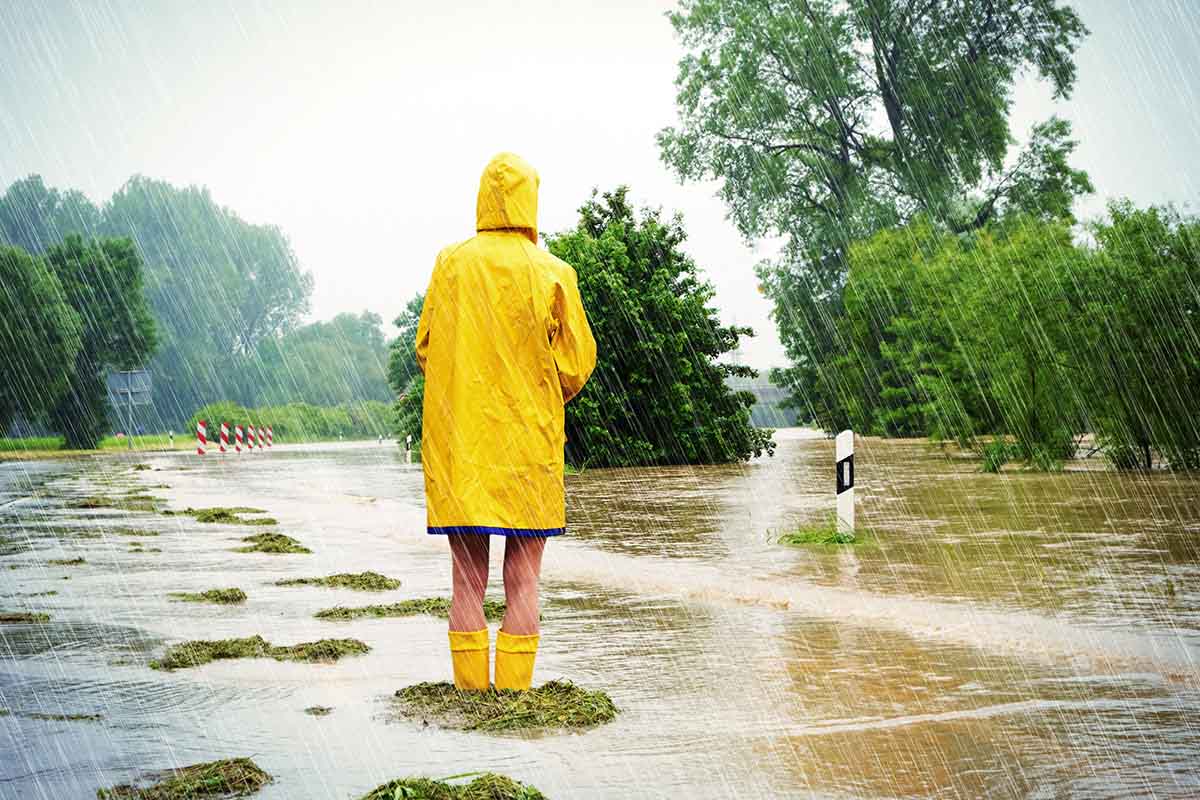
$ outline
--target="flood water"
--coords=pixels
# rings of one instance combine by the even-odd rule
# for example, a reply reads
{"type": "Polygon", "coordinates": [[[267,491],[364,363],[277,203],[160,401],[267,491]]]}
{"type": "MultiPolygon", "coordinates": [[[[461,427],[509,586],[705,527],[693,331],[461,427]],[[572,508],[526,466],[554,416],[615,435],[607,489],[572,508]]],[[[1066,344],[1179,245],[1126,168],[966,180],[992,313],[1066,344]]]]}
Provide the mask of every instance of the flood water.
{"type": "MultiPolygon", "coordinates": [[[[622,712],[614,722],[586,732],[525,736],[454,732],[388,718],[389,697],[403,685],[450,678],[444,620],[426,617],[327,622],[312,618],[318,609],[446,594],[450,579],[444,539],[425,536],[421,471],[391,444],[288,446],[264,453],[137,456],[154,469],[132,471],[132,456],[0,465],[0,610],[48,612],[48,625],[0,625],[0,798],[81,798],[154,769],[245,754],[276,777],[261,798],[356,798],[393,777],[496,771],[532,784],[552,798],[1001,797],[1197,797],[1200,787],[1200,478],[1176,475],[1122,476],[1090,464],[1058,474],[979,475],[976,464],[923,442],[858,440],[859,523],[873,532],[855,547],[787,547],[774,543],[781,531],[832,511],[832,442],[809,431],[779,431],[777,455],[740,466],[589,471],[568,479],[570,533],[548,544],[543,585],[544,623],[535,681],[563,678],[610,692],[622,712]],[[164,674],[146,664],[174,641],[254,635],[282,645],[326,637],[358,637],[373,651],[332,665],[233,660],[164,674]],[[311,555],[231,553],[250,529],[145,513],[65,508],[71,499],[147,486],[171,508],[246,505],[266,509],[311,555]],[[386,594],[272,585],[279,578],[374,570],[404,581],[386,594]],[[233,607],[171,602],[166,593],[228,586],[245,589],[249,602],[233,607]],[[37,714],[102,714],[99,720],[32,719],[37,714]],[[303,713],[313,704],[334,708],[325,718],[303,713]],[[117,528],[135,528],[159,535],[124,536],[117,528]],[[80,555],[84,565],[50,565],[80,555]]],[[[493,539],[493,590],[499,593],[500,540],[493,539]]]]}

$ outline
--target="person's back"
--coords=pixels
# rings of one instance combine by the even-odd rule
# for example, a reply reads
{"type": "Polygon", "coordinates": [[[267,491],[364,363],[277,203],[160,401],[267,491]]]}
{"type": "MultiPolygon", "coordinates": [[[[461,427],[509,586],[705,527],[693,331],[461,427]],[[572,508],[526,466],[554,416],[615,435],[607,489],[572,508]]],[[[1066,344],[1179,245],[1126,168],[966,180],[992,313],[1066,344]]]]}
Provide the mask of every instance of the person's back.
{"type": "MultiPolygon", "coordinates": [[[[580,299],[574,269],[536,246],[537,174],[516,155],[504,153],[493,158],[483,173],[477,203],[477,236],[442,250],[436,261],[417,332],[417,360],[426,377],[423,416],[422,457],[427,499],[428,533],[449,535],[455,556],[455,596],[451,616],[451,647],[468,634],[475,653],[482,634],[486,688],[486,627],[482,627],[482,584],[486,584],[487,535],[530,538],[530,556],[536,547],[532,604],[536,611],[536,576],[543,538],[564,532],[564,404],[582,389],[595,364],[595,345],[580,299]],[[463,594],[471,593],[469,614],[463,594]],[[469,561],[471,576],[462,575],[469,561]],[[481,609],[474,611],[476,593],[481,609]]],[[[511,596],[508,566],[510,547],[506,547],[506,585],[510,612],[520,614],[527,598],[511,596]]],[[[511,627],[507,615],[497,649],[511,627]]]]}

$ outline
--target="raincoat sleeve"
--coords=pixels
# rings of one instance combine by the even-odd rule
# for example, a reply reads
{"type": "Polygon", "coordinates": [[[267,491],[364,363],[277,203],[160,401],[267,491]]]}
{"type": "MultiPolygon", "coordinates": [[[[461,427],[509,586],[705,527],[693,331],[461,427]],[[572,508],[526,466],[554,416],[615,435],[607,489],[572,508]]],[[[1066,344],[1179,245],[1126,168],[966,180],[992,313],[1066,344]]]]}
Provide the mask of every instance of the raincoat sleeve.
{"type": "Polygon", "coordinates": [[[429,343],[430,329],[436,303],[437,283],[440,261],[440,255],[434,267],[433,273],[425,295],[416,334],[415,352],[417,364],[422,373],[425,374],[429,343]]]}
{"type": "Polygon", "coordinates": [[[569,266],[562,270],[555,286],[551,315],[554,323],[551,343],[565,404],[581,391],[596,365],[596,344],[583,307],[575,271],[569,266]]]}

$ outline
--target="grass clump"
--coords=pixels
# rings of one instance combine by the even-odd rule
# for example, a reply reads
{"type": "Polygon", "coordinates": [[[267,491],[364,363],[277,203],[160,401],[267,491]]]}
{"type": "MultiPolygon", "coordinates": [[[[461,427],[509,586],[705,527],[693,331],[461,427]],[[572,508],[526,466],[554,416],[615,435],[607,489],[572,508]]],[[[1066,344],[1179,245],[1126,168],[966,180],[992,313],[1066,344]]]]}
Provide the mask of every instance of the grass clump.
{"type": "Polygon", "coordinates": [[[50,621],[50,615],[45,613],[35,612],[18,612],[0,611],[0,624],[28,624],[45,623],[50,621]]]}
{"type": "Polygon", "coordinates": [[[251,543],[245,547],[235,548],[235,552],[259,552],[277,554],[300,553],[306,554],[313,552],[308,548],[303,546],[296,540],[288,536],[277,533],[263,533],[242,538],[242,541],[251,543]]]}
{"type": "Polygon", "coordinates": [[[49,559],[47,562],[48,565],[61,566],[75,566],[84,565],[88,562],[82,557],[75,557],[68,559],[49,559]]]}
{"type": "Polygon", "coordinates": [[[137,495],[115,498],[93,495],[70,502],[67,507],[74,509],[114,509],[118,510],[154,512],[158,511],[161,501],[149,495],[137,495]]]}
{"type": "Polygon", "coordinates": [[[98,714],[74,714],[52,713],[43,713],[35,712],[24,715],[27,719],[46,721],[101,721],[104,715],[98,714]]]}
{"type": "Polygon", "coordinates": [[[176,515],[191,516],[201,523],[249,525],[276,525],[278,520],[268,517],[261,517],[250,519],[240,516],[244,514],[264,514],[265,510],[249,507],[218,507],[198,509],[188,507],[181,511],[163,511],[165,515],[172,516],[176,515]]]}
{"type": "Polygon", "coordinates": [[[242,797],[255,793],[272,780],[271,776],[247,758],[235,758],[197,764],[156,774],[160,781],[148,786],[121,785],[96,791],[98,800],[199,800],[203,798],[225,798],[242,797]]]}
{"type": "Polygon", "coordinates": [[[156,537],[161,534],[157,531],[137,529],[125,527],[116,527],[108,530],[114,535],[132,537],[156,537]]]}
{"type": "Polygon", "coordinates": [[[396,589],[401,585],[401,581],[370,571],[355,574],[341,573],[323,577],[297,578],[276,581],[275,586],[292,586],[309,585],[351,589],[361,591],[383,591],[396,589]]]}
{"type": "Polygon", "coordinates": [[[131,471],[146,471],[151,469],[150,465],[146,463],[137,463],[131,466],[131,471]]]}
{"type": "Polygon", "coordinates": [[[305,714],[316,717],[321,717],[329,715],[333,710],[331,707],[319,706],[314,705],[304,709],[305,714]]]}
{"type": "Polygon", "coordinates": [[[208,602],[222,604],[235,604],[244,602],[248,599],[244,590],[236,588],[211,589],[197,593],[179,592],[169,593],[169,597],[174,600],[188,602],[208,602]]]}
{"type": "MultiPolygon", "coordinates": [[[[431,597],[407,600],[391,604],[373,605],[361,607],[345,607],[339,606],[318,611],[314,616],[319,619],[330,620],[350,620],[365,617],[398,617],[418,615],[428,615],[449,618],[450,599],[443,597],[431,597]]],[[[504,601],[485,600],[483,609],[485,617],[488,621],[502,621],[506,607],[504,601]]]]}
{"type": "MultiPolygon", "coordinates": [[[[793,545],[852,545],[860,543],[861,539],[857,536],[855,531],[846,531],[839,529],[836,516],[832,516],[823,522],[804,525],[794,530],[783,533],[777,540],[780,544],[793,545]]],[[[859,534],[865,534],[865,531],[858,531],[859,534]]]]}
{"type": "Polygon", "coordinates": [[[546,800],[546,796],[534,787],[520,783],[504,776],[493,773],[485,773],[456,776],[443,780],[424,778],[408,778],[391,781],[376,788],[360,800],[546,800]],[[473,776],[472,782],[455,784],[448,781],[473,776]]]}
{"type": "Polygon", "coordinates": [[[217,660],[269,657],[279,661],[334,662],[344,656],[367,653],[370,649],[368,645],[356,639],[327,639],[284,646],[273,645],[260,636],[256,635],[251,637],[220,640],[199,640],[189,641],[169,647],[161,659],[152,660],[149,665],[152,669],[169,670],[198,666],[217,660]]]}
{"type": "Polygon", "coordinates": [[[568,681],[550,681],[540,687],[523,692],[491,689],[484,692],[457,690],[451,682],[425,682],[398,690],[395,695],[397,713],[402,717],[436,723],[443,727],[465,730],[502,731],[545,729],[582,729],[608,722],[615,718],[618,710],[609,696],[601,691],[588,691],[568,681]]]}

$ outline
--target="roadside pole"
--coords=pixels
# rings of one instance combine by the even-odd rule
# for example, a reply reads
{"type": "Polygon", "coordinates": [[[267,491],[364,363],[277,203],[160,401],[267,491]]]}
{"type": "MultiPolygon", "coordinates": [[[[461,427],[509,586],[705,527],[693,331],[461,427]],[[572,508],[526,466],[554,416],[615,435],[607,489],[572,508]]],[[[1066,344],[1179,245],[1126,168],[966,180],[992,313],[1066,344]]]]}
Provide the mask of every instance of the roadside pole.
{"type": "Polygon", "coordinates": [[[854,480],[854,439],[852,430],[844,430],[837,435],[835,447],[836,467],[836,485],[837,529],[841,532],[853,533],[855,525],[854,480]]]}

